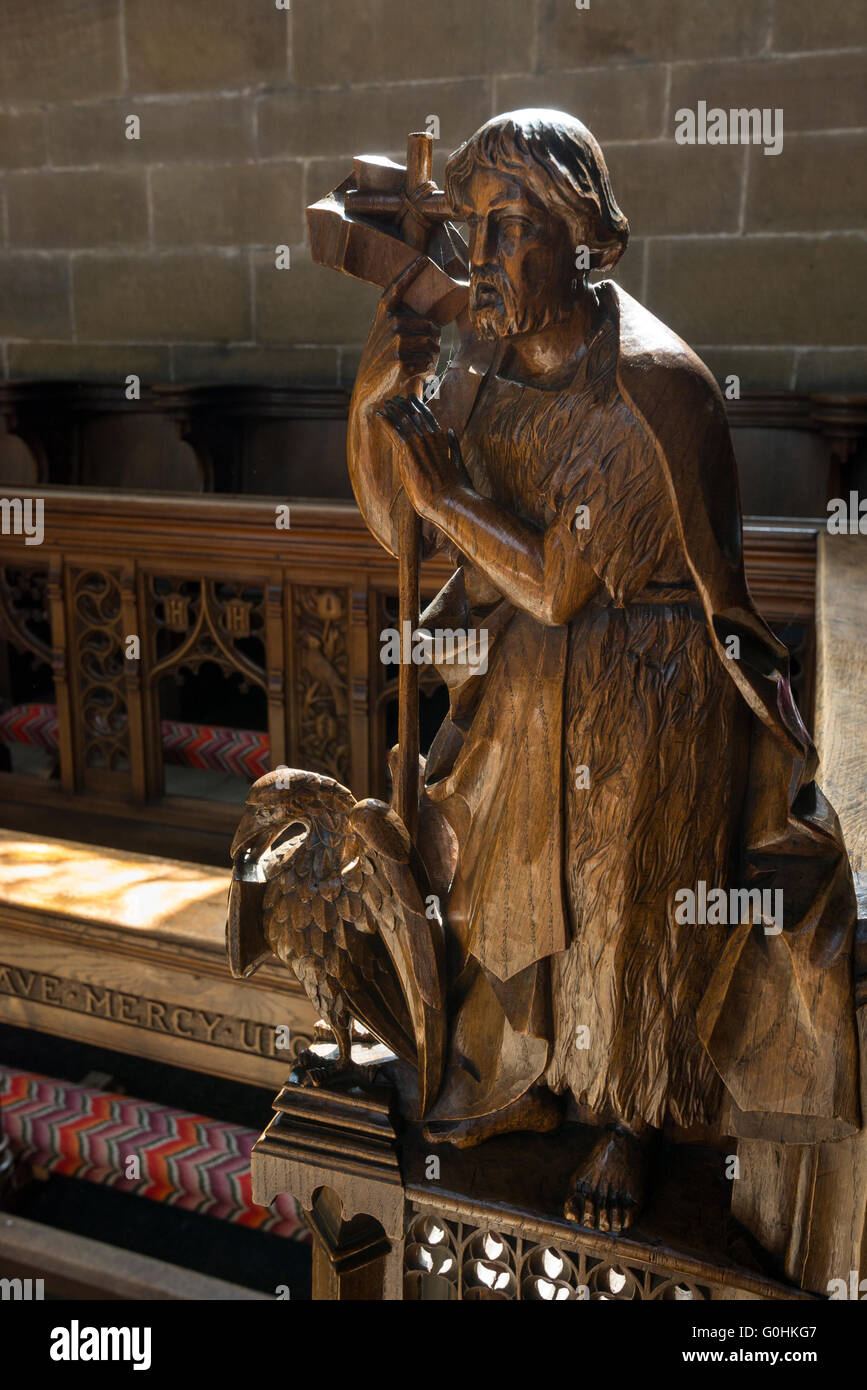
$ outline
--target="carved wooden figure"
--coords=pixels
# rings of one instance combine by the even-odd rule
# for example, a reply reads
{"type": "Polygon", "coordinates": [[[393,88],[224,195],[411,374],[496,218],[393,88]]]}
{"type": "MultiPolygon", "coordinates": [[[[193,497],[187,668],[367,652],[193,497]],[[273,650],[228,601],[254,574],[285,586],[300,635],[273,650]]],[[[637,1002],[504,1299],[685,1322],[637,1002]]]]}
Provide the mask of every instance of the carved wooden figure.
{"type": "Polygon", "coordinates": [[[597,141],[579,120],[558,111],[522,110],[491,119],[449,159],[444,193],[384,162],[357,160],[355,176],[310,211],[313,257],[386,287],[359,368],[350,414],[348,465],[357,501],[373,534],[404,564],[402,617],[417,627],[415,538],[406,503],[420,520],[424,553],[445,549],[455,572],[419,622],[432,637],[451,706],[423,765],[418,808],[406,809],[416,763],[414,689],[404,682],[397,814],[379,805],[369,815],[390,842],[353,844],[327,869],[313,818],[290,854],[318,864],[319,884],[258,858],[300,818],[289,793],[259,782],[247,804],[262,833],[250,872],[236,860],[236,880],[257,877],[267,914],[236,910],[230,922],[236,969],[245,970],[269,944],[287,956],[275,920],[320,927],[319,972],[336,968],[344,1018],[352,1012],[399,1054],[398,1038],[373,1015],[381,996],[361,978],[372,948],[346,940],[333,958],[329,932],[360,920],[340,899],[367,854],[382,913],[367,899],[365,925],[386,944],[378,960],[401,995],[403,1056],[418,1063],[427,1140],[467,1148],[511,1132],[547,1133],[570,1121],[595,1127],[596,1141],[580,1148],[561,1198],[566,1217],[584,1227],[617,1234],[641,1219],[654,1150],[665,1135],[805,1144],[842,1138],[860,1127],[852,955],[857,910],[837,817],[815,783],[815,750],[790,693],[787,652],[756,612],[743,573],[739,488],[721,396],[712,376],[688,346],[611,280],[589,277],[616,267],[630,235],[597,141]],[[457,317],[458,348],[426,404],[418,395],[437,367],[443,322],[457,317]],[[397,841],[403,873],[412,862],[413,915],[393,873],[397,841]],[[418,895],[430,893],[441,909],[445,956],[438,957],[440,920],[423,916],[418,895]],[[446,217],[467,226],[466,287],[460,285],[461,244],[446,217]],[[441,974],[417,973],[420,957],[441,962],[441,974]],[[442,997],[441,1032],[429,1012],[442,997]]]}

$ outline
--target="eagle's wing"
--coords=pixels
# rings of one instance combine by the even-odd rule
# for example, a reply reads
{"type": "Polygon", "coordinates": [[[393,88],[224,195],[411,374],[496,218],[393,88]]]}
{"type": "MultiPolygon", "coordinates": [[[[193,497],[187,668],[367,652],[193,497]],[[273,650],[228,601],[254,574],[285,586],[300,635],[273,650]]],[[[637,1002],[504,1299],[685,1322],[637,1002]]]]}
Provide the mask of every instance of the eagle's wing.
{"type": "Polygon", "coordinates": [[[333,1025],[352,1014],[400,1057],[418,1068],[422,1115],[433,1101],[441,1085],[445,1047],[443,923],[421,860],[401,819],[384,803],[370,799],[356,803],[348,790],[319,777],[312,789],[305,784],[312,775],[298,773],[292,791],[296,802],[286,807],[286,827],[298,821],[307,826],[306,836],[284,840],[275,826],[272,846],[255,858],[251,849],[241,852],[255,834],[257,808],[249,806],[233,844],[234,870],[229,899],[227,941],[232,972],[243,979],[274,953],[292,969],[313,1004],[333,1025]],[[300,799],[309,791],[308,805],[300,799]]]}
{"type": "Polygon", "coordinates": [[[357,920],[358,929],[377,932],[391,960],[411,1021],[419,1079],[420,1107],[422,1116],[435,1099],[441,1085],[445,1050],[445,952],[443,928],[438,905],[430,892],[426,872],[402,820],[386,804],[371,798],[356,803],[350,814],[350,823],[359,841],[358,859],[344,867],[341,877],[360,899],[365,912],[357,920]]]}
{"type": "Polygon", "coordinates": [[[281,849],[269,850],[255,858],[241,854],[234,858],[227,905],[226,942],[229,964],[233,976],[238,979],[247,979],[267,960],[276,961],[265,929],[264,906],[268,881],[280,869],[287,852],[281,849]]]}
{"type": "Polygon", "coordinates": [[[230,968],[233,976],[239,980],[251,976],[263,961],[272,957],[271,949],[263,930],[262,911],[265,883],[233,876],[229,886],[226,929],[226,942],[230,968]]]}
{"type": "Polygon", "coordinates": [[[270,882],[263,902],[267,937],[277,945],[292,970],[328,1022],[334,1013],[349,1012],[397,1055],[414,1065],[416,1059],[410,1015],[386,947],[378,934],[379,924],[360,890],[364,877],[357,855],[351,861],[347,872],[319,878],[320,866],[314,865],[315,851],[301,849],[270,882]]]}

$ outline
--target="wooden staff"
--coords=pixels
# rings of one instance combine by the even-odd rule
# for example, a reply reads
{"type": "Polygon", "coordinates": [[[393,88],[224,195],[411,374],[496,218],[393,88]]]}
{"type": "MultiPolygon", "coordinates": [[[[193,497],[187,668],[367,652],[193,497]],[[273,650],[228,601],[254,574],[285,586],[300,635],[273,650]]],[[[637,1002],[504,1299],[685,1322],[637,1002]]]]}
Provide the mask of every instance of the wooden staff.
{"type": "MultiPolygon", "coordinates": [[[[399,628],[401,636],[401,659],[398,682],[398,735],[399,747],[396,772],[395,808],[414,839],[417,831],[419,787],[419,671],[411,658],[412,638],[420,618],[420,573],[421,523],[406,493],[402,492],[397,501],[397,519],[399,574],[399,628]],[[407,622],[410,638],[406,642],[407,622]]],[[[433,136],[415,131],[408,136],[405,192],[408,199],[422,185],[430,181],[432,172],[433,136]]],[[[426,249],[429,230],[424,221],[408,211],[401,220],[401,238],[422,252],[426,249]]],[[[417,377],[410,384],[410,393],[422,397],[425,378],[417,377]]]]}
{"type": "MultiPolygon", "coordinates": [[[[378,157],[356,156],[351,177],[307,209],[311,254],[314,261],[386,289],[412,262],[411,257],[426,254],[430,233],[451,216],[443,190],[437,189],[432,180],[433,137],[425,131],[408,135],[406,170],[378,157]],[[376,226],[378,219],[391,224],[395,231],[376,226]]],[[[395,774],[394,805],[412,835],[416,832],[418,805],[418,674],[403,639],[405,623],[413,634],[419,619],[419,568],[421,525],[409,500],[401,490],[394,505],[399,555],[399,600],[401,644],[399,683],[399,752],[395,774]]],[[[466,308],[467,283],[430,259],[404,294],[404,303],[442,324],[450,322],[466,308]]],[[[422,397],[425,378],[419,377],[408,382],[408,393],[422,397]]]]}

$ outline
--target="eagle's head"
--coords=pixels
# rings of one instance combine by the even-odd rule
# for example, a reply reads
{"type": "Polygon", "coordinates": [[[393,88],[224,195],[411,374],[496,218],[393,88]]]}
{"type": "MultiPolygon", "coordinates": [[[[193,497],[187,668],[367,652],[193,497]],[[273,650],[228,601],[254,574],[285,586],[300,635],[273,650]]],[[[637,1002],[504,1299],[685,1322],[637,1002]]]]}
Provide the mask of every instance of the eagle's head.
{"type": "Polygon", "coordinates": [[[256,781],[251,788],[231,848],[231,856],[237,876],[246,878],[245,868],[251,869],[267,854],[280,850],[282,861],[305,842],[309,834],[324,819],[329,830],[334,831],[336,818],[344,821],[355,802],[350,792],[333,779],[316,773],[279,766],[256,781]]]}

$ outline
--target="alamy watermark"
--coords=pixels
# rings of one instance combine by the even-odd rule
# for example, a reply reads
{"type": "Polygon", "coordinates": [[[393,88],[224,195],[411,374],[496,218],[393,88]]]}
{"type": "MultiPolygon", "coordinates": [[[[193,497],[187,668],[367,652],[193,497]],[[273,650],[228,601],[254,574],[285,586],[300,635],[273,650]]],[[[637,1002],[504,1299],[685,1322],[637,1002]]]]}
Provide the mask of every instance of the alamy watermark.
{"type": "Polygon", "coordinates": [[[827,504],[828,517],[827,530],[829,534],[858,534],[867,535],[867,498],[860,498],[858,492],[850,491],[848,499],[832,498],[827,504]]]}
{"type": "Polygon", "coordinates": [[[707,102],[699,101],[695,111],[689,108],[679,108],[675,114],[675,140],[676,144],[721,145],[752,144],[764,145],[764,155],[777,156],[783,151],[783,108],[732,108],[727,110],[715,107],[708,108],[707,102]]]}
{"type": "Polygon", "coordinates": [[[68,1326],[58,1326],[52,1329],[49,1356],[54,1361],[120,1361],[131,1362],[134,1371],[148,1370],[151,1365],[152,1331],[150,1327],[118,1326],[114,1327],[81,1325],[78,1319],[73,1319],[68,1326]]]}
{"type": "Polygon", "coordinates": [[[12,1278],[2,1277],[0,1281],[0,1301],[42,1301],[45,1297],[45,1282],[43,1278],[24,1278],[16,1277],[12,1278]]]}
{"type": "Polygon", "coordinates": [[[859,1270],[849,1270],[848,1280],[840,1277],[829,1279],[827,1286],[829,1300],[836,1301],[844,1300],[861,1301],[867,1301],[867,1279],[859,1279],[859,1270]]]}
{"type": "Polygon", "coordinates": [[[678,889],[674,895],[674,919],[677,924],[700,925],[724,925],[763,924],[765,935],[777,935],[783,930],[783,890],[710,887],[701,879],[695,887],[678,889]]]}
{"type": "Polygon", "coordinates": [[[44,539],[44,499],[16,498],[0,498],[0,531],[4,535],[25,535],[25,545],[41,545],[44,539]]]}
{"type": "Polygon", "coordinates": [[[383,664],[448,665],[464,665],[483,675],[487,670],[488,634],[486,629],[467,629],[435,628],[431,631],[423,628],[414,629],[409,621],[405,619],[399,631],[396,627],[383,629],[380,634],[380,658],[383,664]]]}

